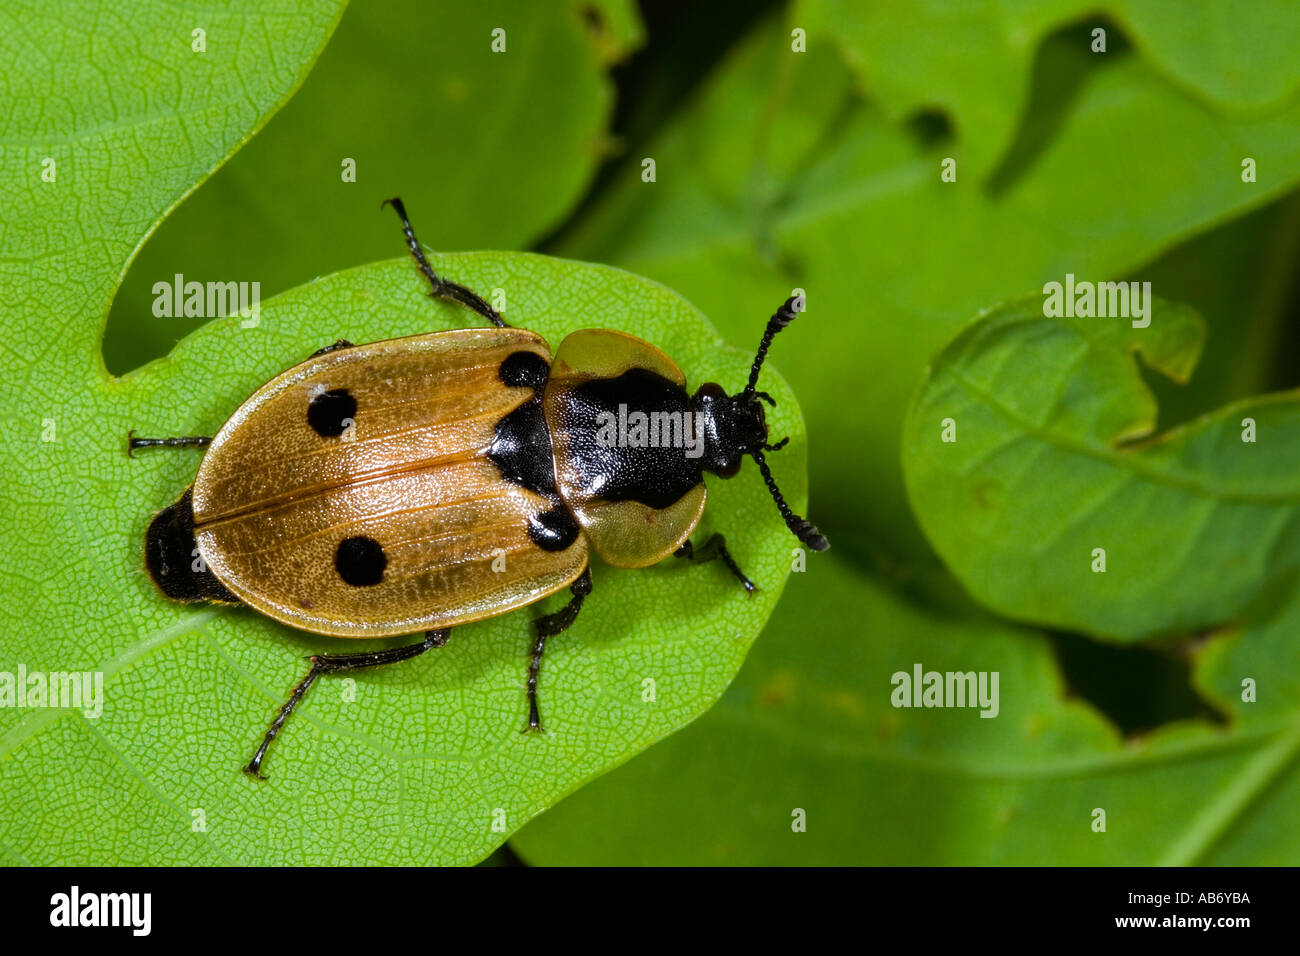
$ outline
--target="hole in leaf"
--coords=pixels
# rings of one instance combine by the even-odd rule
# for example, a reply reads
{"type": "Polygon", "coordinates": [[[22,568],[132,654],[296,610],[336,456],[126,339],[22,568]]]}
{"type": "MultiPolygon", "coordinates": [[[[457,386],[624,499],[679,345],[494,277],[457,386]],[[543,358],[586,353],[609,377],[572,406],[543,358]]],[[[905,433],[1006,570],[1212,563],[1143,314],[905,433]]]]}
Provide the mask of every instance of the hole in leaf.
{"type": "Polygon", "coordinates": [[[905,127],[921,147],[934,147],[953,138],[954,132],[950,116],[945,111],[935,108],[921,110],[909,116],[905,122],[905,127]]]}
{"type": "Polygon", "coordinates": [[[1050,637],[1070,694],[1086,701],[1115,723],[1126,737],[1146,733],[1173,721],[1199,719],[1222,725],[1227,723],[1227,717],[1198,694],[1192,685],[1188,657],[1174,653],[1177,645],[1159,648],[1140,646],[1122,647],[1100,643],[1077,635],[1053,632],[1050,637]]]}

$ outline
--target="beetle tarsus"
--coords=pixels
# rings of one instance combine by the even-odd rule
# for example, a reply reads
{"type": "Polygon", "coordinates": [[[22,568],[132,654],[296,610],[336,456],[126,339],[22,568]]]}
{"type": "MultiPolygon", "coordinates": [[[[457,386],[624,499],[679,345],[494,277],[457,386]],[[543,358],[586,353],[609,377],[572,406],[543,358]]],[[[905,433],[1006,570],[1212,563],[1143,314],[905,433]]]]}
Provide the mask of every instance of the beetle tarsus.
{"type": "Polygon", "coordinates": [[[421,245],[415,235],[406,212],[404,204],[400,198],[395,197],[382,201],[381,206],[391,205],[399,216],[408,247],[421,273],[430,284],[432,297],[458,302],[475,312],[499,328],[509,327],[500,315],[481,297],[466,287],[439,277],[429,263],[421,245]]]}
{"type": "Polygon", "coordinates": [[[530,707],[529,719],[526,725],[521,732],[525,734],[532,732],[543,733],[537,703],[534,695],[529,701],[530,707]]]}
{"type": "Polygon", "coordinates": [[[542,658],[548,637],[557,635],[568,629],[576,619],[585,599],[593,591],[589,565],[570,586],[572,597],[566,606],[555,613],[536,619],[536,635],[529,670],[527,685],[527,696],[529,704],[529,720],[522,732],[542,731],[537,699],[537,689],[542,658]]]}
{"type": "Polygon", "coordinates": [[[720,559],[734,577],[740,582],[750,596],[759,591],[757,586],[740,568],[726,547],[725,535],[715,532],[697,552],[689,538],[674,552],[674,556],[688,560],[695,564],[701,564],[720,559]]]}
{"type": "Polygon", "coordinates": [[[387,665],[411,659],[432,648],[444,646],[449,639],[450,629],[427,630],[422,643],[370,652],[310,655],[307,659],[312,664],[309,672],[294,689],[289,698],[281,707],[253,758],[243,771],[260,780],[267,779],[259,770],[268,749],[293,711],[319,676],[323,674],[343,672],[387,665]]]}
{"type": "Polygon", "coordinates": [[[311,657],[312,667],[308,673],[293,690],[288,700],[282,705],[250,763],[244,768],[244,772],[259,780],[267,779],[260,771],[260,767],[269,747],[290,715],[320,674],[321,668],[317,657],[311,657]]]}
{"type": "Polygon", "coordinates": [[[134,449],[150,447],[207,447],[213,439],[209,436],[191,436],[160,438],[136,438],[133,429],[128,431],[127,440],[127,449],[128,457],[133,457],[134,449]]]}

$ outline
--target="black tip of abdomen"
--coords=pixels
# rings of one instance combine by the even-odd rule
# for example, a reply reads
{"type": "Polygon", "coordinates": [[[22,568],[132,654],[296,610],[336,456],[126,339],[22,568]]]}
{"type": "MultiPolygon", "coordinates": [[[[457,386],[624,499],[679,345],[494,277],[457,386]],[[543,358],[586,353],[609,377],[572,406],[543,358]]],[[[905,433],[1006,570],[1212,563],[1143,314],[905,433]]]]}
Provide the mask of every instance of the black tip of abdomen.
{"type": "Polygon", "coordinates": [[[238,602],[238,598],[224,586],[197,556],[191,495],[191,489],[187,489],[179,500],[156,515],[148,528],[145,538],[145,565],[150,577],[162,593],[171,599],[184,602],[205,601],[238,602]],[[197,560],[201,570],[193,569],[197,560]]]}

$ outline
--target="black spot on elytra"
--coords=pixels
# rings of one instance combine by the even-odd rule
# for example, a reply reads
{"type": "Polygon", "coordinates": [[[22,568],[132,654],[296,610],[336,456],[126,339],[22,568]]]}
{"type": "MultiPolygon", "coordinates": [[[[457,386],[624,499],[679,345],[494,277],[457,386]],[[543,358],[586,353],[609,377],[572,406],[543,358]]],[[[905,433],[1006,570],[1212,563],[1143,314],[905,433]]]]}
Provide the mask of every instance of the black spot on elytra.
{"type": "Polygon", "coordinates": [[[373,586],[381,583],[387,563],[387,559],[382,547],[376,540],[365,536],[355,536],[343,540],[338,546],[335,557],[336,570],[345,583],[357,587],[373,586]]]}
{"type": "Polygon", "coordinates": [[[529,522],[529,535],[533,542],[546,551],[552,552],[561,551],[569,547],[578,538],[580,528],[568,509],[560,503],[549,510],[533,516],[529,522]]]}
{"type": "Polygon", "coordinates": [[[323,438],[338,437],[345,431],[347,420],[355,420],[357,405],[355,398],[345,389],[336,389],[318,394],[309,403],[307,418],[309,425],[323,438]]]}
{"type": "Polygon", "coordinates": [[[511,387],[530,387],[536,389],[541,388],[549,378],[550,366],[541,356],[532,351],[520,350],[509,355],[501,364],[499,371],[499,377],[504,384],[511,387]]]}

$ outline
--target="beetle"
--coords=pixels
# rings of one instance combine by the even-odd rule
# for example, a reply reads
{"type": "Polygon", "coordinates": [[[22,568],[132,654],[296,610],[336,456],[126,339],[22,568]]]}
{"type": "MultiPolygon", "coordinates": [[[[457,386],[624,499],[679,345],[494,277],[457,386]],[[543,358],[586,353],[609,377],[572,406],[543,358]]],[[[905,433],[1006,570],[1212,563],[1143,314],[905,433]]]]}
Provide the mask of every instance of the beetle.
{"type": "Polygon", "coordinates": [[[424,632],[421,642],[383,650],[312,655],[308,672],[279,710],[245,771],[258,779],[269,746],[318,676],[394,664],[446,644],[452,627],[522,608],[568,587],[571,600],[557,612],[537,618],[527,680],[528,730],[541,730],[537,686],[546,640],[570,628],[591,591],[590,551],[619,569],[646,567],[672,555],[698,562],[720,560],[748,593],[756,589],[716,533],[697,549],[690,540],[706,504],[705,472],[732,478],[746,456],[753,458],[789,530],[812,551],[830,547],[816,527],[789,509],[764,458],[789,440],[769,444],[763,403],[776,404],[756,383],[773,338],[803,309],[800,298],[788,299],[768,321],[745,388],[732,396],[713,382],[688,395],[685,376],[671,358],[648,342],[618,331],[586,329],[567,335],[553,355],[541,335],[512,327],[479,295],[434,273],[399,198],[393,199],[407,245],[433,297],[460,303],[491,324],[358,345],[340,339],[256,389],[214,436],[127,439],[127,453],[147,447],[206,448],[194,480],[175,503],[154,515],[145,535],[145,567],[161,593],[174,601],[242,604],[299,630],[335,637],[373,639],[424,632]],[[610,424],[630,422],[636,412],[660,416],[661,432],[677,442],[612,442],[610,424]]]}

